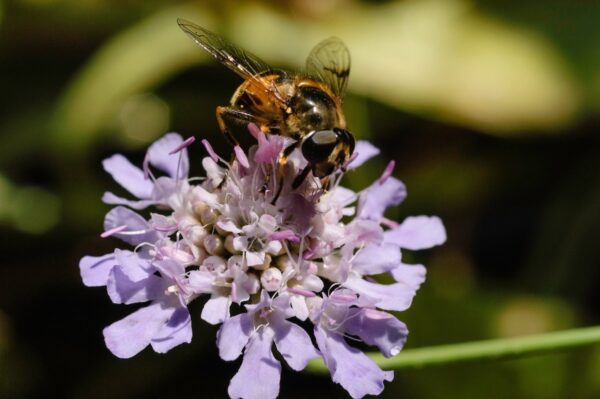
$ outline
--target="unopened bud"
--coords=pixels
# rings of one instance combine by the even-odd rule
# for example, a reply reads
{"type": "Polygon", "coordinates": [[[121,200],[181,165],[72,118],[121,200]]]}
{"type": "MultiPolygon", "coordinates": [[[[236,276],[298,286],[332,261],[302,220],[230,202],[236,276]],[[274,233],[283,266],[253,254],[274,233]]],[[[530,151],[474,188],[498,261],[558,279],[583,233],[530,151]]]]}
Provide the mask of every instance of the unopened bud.
{"type": "Polygon", "coordinates": [[[185,234],[189,240],[197,246],[202,245],[203,241],[207,235],[207,231],[200,225],[194,225],[189,227],[188,227],[185,233],[185,234]]]}
{"type": "Polygon", "coordinates": [[[233,239],[234,239],[233,235],[229,234],[230,235],[227,235],[224,242],[224,246],[227,251],[232,254],[235,254],[241,252],[236,250],[233,243],[233,239]]]}
{"type": "Polygon", "coordinates": [[[202,224],[207,225],[212,224],[216,222],[218,216],[217,211],[211,208],[207,207],[201,211],[200,217],[202,224]]]}
{"type": "Polygon", "coordinates": [[[272,259],[270,255],[269,254],[265,254],[264,261],[262,264],[251,266],[255,269],[260,270],[264,270],[268,269],[271,265],[272,259]]]}
{"type": "Polygon", "coordinates": [[[263,287],[266,291],[271,292],[275,291],[280,288],[282,280],[282,274],[280,270],[276,268],[272,267],[265,270],[261,275],[260,281],[263,287]]]}
{"type": "Polygon", "coordinates": [[[207,207],[206,203],[202,201],[195,201],[192,205],[192,209],[193,211],[197,217],[201,217],[201,216],[203,212],[207,207]]]}
{"type": "Polygon", "coordinates": [[[204,247],[209,254],[214,255],[222,255],[224,252],[224,247],[222,239],[218,236],[212,234],[205,237],[203,241],[204,247]]]}
{"type": "Polygon", "coordinates": [[[223,272],[226,268],[227,264],[224,258],[217,256],[208,256],[203,262],[201,266],[201,270],[203,268],[210,272],[223,272]]]}

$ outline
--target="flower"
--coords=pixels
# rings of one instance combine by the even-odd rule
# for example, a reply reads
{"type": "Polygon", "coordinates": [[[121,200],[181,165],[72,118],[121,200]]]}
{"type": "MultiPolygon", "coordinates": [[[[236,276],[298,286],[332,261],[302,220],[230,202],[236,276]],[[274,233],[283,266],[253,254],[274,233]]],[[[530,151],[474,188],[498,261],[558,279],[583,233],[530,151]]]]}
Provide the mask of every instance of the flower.
{"type": "MultiPolygon", "coordinates": [[[[143,307],[103,330],[107,349],[120,358],[132,357],[149,345],[160,354],[191,340],[196,298],[207,298],[198,316],[209,324],[222,324],[216,336],[220,357],[229,362],[243,356],[241,366],[229,385],[229,397],[251,399],[277,397],[282,364],[273,356],[273,344],[290,368],[301,371],[311,359],[322,357],[334,380],[354,398],[379,394],[394,373],[382,370],[367,356],[350,343],[357,340],[376,347],[387,357],[398,355],[408,336],[407,327],[387,311],[405,311],[425,278],[425,267],[402,263],[402,250],[419,250],[442,244],[446,238],[442,221],[434,216],[408,217],[401,224],[385,218],[386,208],[400,204],[406,196],[405,186],[392,176],[395,163],[391,162],[376,182],[358,193],[341,186],[342,170],[334,172],[327,187],[310,175],[295,189],[290,184],[307,164],[298,149],[291,153],[284,168],[278,165],[279,156],[289,143],[289,139],[264,133],[250,123],[249,130],[258,143],[246,151],[236,145],[232,158],[219,156],[206,139],[201,141],[208,155],[201,161],[207,176],[189,179],[188,147],[194,142],[171,132],[150,146],[140,170],[118,154],[102,162],[106,170],[137,199],[129,200],[107,192],[102,200],[116,206],[106,215],[102,237],[113,236],[132,246],[134,250],[120,249],[102,256],[86,256],[79,262],[82,279],[86,286],[105,286],[112,302],[121,304],[148,303],[143,307]],[[380,284],[375,276],[389,274],[394,283],[380,284]],[[143,216],[135,211],[154,206],[156,210],[143,216]],[[156,179],[150,166],[167,173],[156,179]]],[[[380,152],[368,142],[358,141],[355,152],[343,170],[353,170],[380,152]]]]}

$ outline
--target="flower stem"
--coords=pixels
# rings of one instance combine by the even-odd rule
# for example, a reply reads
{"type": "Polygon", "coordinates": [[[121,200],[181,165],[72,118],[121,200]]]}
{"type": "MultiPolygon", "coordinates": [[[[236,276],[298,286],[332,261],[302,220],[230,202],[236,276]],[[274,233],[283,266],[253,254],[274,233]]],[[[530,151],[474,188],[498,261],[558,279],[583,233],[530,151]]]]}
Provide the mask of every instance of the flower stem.
{"type": "MultiPolygon", "coordinates": [[[[405,368],[418,368],[436,365],[442,365],[460,362],[524,357],[546,352],[564,350],[600,343],[600,326],[596,326],[520,337],[498,339],[403,350],[397,357],[385,358],[379,353],[370,353],[369,356],[383,369],[393,370],[405,368]]],[[[307,366],[308,371],[316,373],[326,373],[327,369],[321,359],[316,359],[307,366]]]]}

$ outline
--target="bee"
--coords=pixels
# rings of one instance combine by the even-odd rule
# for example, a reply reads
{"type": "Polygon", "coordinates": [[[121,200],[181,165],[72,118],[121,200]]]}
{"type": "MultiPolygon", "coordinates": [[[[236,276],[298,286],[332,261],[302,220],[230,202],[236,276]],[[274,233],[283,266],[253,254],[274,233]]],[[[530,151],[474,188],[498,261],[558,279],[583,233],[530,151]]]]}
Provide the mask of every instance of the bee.
{"type": "Polygon", "coordinates": [[[219,106],[215,111],[220,130],[234,146],[238,143],[232,133],[232,128],[255,123],[263,132],[292,138],[294,142],[284,149],[279,158],[279,165],[282,171],[288,158],[295,149],[299,147],[308,164],[294,180],[292,187],[297,188],[311,170],[313,175],[325,182],[332,173],[346,165],[354,151],[355,141],[353,136],[346,128],[346,122],[341,103],[347,86],[350,69],[350,51],[340,39],[333,37],[318,43],[307,56],[305,73],[293,73],[274,69],[255,55],[232,44],[217,34],[183,19],[178,19],[179,27],[202,48],[225,66],[242,77],[244,81],[233,94],[229,106],[219,106]]]}

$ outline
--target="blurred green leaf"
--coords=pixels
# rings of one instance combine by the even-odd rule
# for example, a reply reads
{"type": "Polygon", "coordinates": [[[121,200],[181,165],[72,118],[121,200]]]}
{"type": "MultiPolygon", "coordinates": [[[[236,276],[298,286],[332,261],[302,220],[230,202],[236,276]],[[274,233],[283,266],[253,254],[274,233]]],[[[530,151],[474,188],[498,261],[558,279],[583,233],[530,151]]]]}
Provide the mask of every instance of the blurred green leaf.
{"type": "Polygon", "coordinates": [[[393,2],[375,6],[352,4],[325,21],[314,22],[292,18],[266,7],[253,4],[238,10],[230,24],[232,39],[269,60],[279,59],[293,65],[301,65],[311,46],[325,37],[335,34],[346,41],[354,58],[349,89],[359,94],[369,96],[392,106],[492,132],[505,134],[534,129],[554,131],[573,121],[580,106],[581,95],[560,55],[549,42],[535,33],[509,26],[480,13],[465,1],[426,0],[419,2],[393,2]],[[257,26],[268,26],[273,29],[256,29],[257,26]]]}
{"type": "Polygon", "coordinates": [[[205,26],[212,26],[214,17],[207,11],[193,6],[176,6],[162,11],[117,35],[101,48],[75,78],[60,101],[55,121],[56,136],[55,145],[59,148],[69,151],[79,151],[89,145],[94,136],[109,123],[115,113],[129,96],[154,87],[180,70],[206,56],[202,51],[195,51],[191,41],[180,31],[176,21],[178,17],[185,16],[192,19],[205,26]]]}
{"type": "Polygon", "coordinates": [[[60,217],[60,199],[54,194],[42,188],[31,186],[19,187],[15,186],[0,174],[0,220],[8,223],[21,231],[32,234],[39,234],[44,233],[56,225],[60,217]]]}

